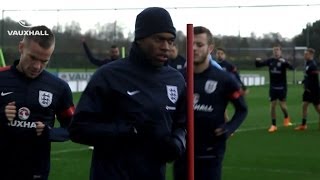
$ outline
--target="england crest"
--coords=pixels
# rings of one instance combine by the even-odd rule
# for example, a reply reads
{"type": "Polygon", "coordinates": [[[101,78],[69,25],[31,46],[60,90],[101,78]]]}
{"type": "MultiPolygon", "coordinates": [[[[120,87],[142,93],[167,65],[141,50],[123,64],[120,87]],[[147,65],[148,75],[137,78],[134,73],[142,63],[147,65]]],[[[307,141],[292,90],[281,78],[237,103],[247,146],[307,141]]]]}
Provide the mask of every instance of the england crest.
{"type": "Polygon", "coordinates": [[[205,92],[209,94],[213,93],[215,90],[218,83],[217,81],[210,80],[206,80],[208,81],[205,83],[205,92]]]}
{"type": "Polygon", "coordinates": [[[46,107],[50,106],[50,105],[52,102],[53,94],[51,92],[43,91],[39,90],[39,102],[42,107],[46,107]]]}
{"type": "Polygon", "coordinates": [[[177,86],[167,85],[166,84],[167,94],[167,95],[169,99],[172,103],[176,103],[176,102],[178,99],[178,93],[177,86]]]}
{"type": "Polygon", "coordinates": [[[277,62],[277,67],[281,67],[282,62],[281,64],[281,62],[277,62]]]}

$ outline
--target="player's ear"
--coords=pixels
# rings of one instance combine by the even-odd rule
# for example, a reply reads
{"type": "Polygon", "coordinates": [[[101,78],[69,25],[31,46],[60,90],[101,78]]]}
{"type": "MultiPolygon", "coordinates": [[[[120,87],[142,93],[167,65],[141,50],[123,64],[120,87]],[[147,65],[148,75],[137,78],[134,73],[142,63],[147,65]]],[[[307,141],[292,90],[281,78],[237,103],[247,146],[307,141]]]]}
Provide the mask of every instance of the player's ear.
{"type": "Polygon", "coordinates": [[[24,45],[24,41],[20,41],[19,44],[19,53],[22,54],[23,52],[24,45]]]}
{"type": "Polygon", "coordinates": [[[210,44],[208,48],[210,55],[212,53],[214,49],[214,45],[212,44],[211,45],[210,44]]]}

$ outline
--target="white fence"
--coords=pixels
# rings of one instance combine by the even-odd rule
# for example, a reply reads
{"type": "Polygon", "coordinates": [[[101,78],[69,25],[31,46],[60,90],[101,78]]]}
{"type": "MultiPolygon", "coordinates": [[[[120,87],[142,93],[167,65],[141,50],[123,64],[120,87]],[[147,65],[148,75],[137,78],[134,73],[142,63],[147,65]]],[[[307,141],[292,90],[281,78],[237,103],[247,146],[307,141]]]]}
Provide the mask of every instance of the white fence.
{"type": "Polygon", "coordinates": [[[265,85],[265,77],[258,74],[241,74],[240,77],[241,81],[247,86],[256,86],[265,85]]]}
{"type": "MultiPolygon", "coordinates": [[[[86,87],[88,82],[93,74],[93,72],[60,72],[56,74],[58,75],[58,77],[66,81],[69,85],[73,93],[74,92],[82,92],[85,88],[86,87]]],[[[257,86],[264,85],[265,83],[265,77],[258,74],[241,74],[240,77],[243,83],[247,86],[257,86]]]]}
{"type": "Polygon", "coordinates": [[[88,82],[93,74],[93,72],[59,72],[58,75],[58,77],[64,80],[68,83],[70,87],[72,92],[82,92],[85,88],[86,87],[88,82]]]}

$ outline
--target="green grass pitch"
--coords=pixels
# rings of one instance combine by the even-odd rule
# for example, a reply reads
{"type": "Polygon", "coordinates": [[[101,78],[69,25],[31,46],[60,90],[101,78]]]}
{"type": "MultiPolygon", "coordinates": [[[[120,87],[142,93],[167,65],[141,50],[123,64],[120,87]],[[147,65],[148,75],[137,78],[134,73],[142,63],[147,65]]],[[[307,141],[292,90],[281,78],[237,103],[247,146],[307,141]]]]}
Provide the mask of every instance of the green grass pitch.
{"type": "MultiPolygon", "coordinates": [[[[282,127],[283,114],[277,107],[278,132],[271,134],[266,131],[270,125],[270,119],[268,95],[268,86],[262,86],[260,87],[249,87],[250,91],[246,97],[249,109],[249,113],[244,123],[236,133],[228,141],[228,145],[223,166],[223,180],[320,180],[320,132],[318,129],[318,117],[313,107],[309,106],[308,126],[308,130],[303,132],[298,132],[293,130],[294,127],[282,127]]],[[[52,158],[50,180],[87,180],[89,176],[89,172],[91,157],[91,151],[85,146],[68,142],[63,143],[53,143],[52,148],[52,158]]],[[[302,85],[289,85],[287,98],[289,113],[294,124],[299,124],[301,121],[301,107],[302,85]]],[[[172,180],[172,165],[168,164],[167,180],[172,180]]],[[[77,101],[80,94],[75,94],[75,101],[77,101]]],[[[232,113],[232,105],[227,112],[232,113]]]]}

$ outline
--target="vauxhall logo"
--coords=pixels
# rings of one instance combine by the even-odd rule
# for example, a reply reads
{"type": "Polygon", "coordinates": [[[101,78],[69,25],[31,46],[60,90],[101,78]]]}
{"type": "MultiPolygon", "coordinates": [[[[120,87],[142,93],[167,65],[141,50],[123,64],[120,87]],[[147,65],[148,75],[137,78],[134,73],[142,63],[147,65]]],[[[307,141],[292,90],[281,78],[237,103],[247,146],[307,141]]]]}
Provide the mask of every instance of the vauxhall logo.
{"type": "MultiPolygon", "coordinates": [[[[7,30],[8,35],[11,36],[29,36],[33,35],[34,37],[34,35],[41,36],[47,36],[49,35],[47,31],[45,29],[44,31],[40,30],[7,30]]],[[[20,20],[19,23],[22,27],[28,28],[32,27],[31,25],[27,25],[27,22],[24,20],[20,20]]]]}
{"type": "Polygon", "coordinates": [[[37,30],[29,31],[31,30],[9,30],[7,31],[9,36],[26,36],[35,35],[42,36],[49,35],[45,29],[45,31],[37,30]]]}
{"type": "Polygon", "coordinates": [[[36,128],[36,124],[35,122],[27,121],[29,118],[31,114],[31,110],[30,112],[29,108],[25,107],[20,107],[22,108],[19,108],[17,115],[18,113],[18,118],[9,122],[8,121],[8,126],[22,128],[36,128]]]}

